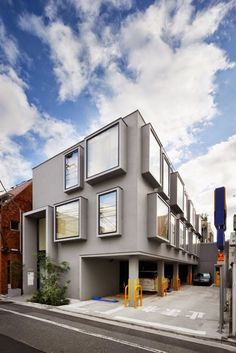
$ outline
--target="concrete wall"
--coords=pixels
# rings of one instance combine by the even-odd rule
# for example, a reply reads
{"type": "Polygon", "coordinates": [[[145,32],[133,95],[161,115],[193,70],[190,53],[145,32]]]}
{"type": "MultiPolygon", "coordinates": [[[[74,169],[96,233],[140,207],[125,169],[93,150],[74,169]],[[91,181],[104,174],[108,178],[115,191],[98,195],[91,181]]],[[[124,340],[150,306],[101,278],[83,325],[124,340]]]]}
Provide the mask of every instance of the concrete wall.
{"type": "Polygon", "coordinates": [[[37,253],[37,219],[33,218],[25,217],[24,215],[23,222],[24,235],[23,248],[23,294],[30,294],[37,289],[37,261],[35,256],[33,255],[37,253]],[[32,285],[28,285],[28,272],[34,272],[34,282],[32,285]]]}
{"type": "Polygon", "coordinates": [[[81,283],[80,290],[80,299],[83,300],[91,299],[92,296],[105,296],[119,293],[119,261],[106,259],[90,258],[81,258],[81,274],[80,279],[81,283]],[[85,282],[87,286],[83,285],[85,282]]]}
{"type": "Polygon", "coordinates": [[[216,243],[201,243],[199,244],[200,248],[199,259],[198,272],[210,272],[212,276],[212,277],[214,281],[214,266],[217,262],[217,247],[216,243]]]}

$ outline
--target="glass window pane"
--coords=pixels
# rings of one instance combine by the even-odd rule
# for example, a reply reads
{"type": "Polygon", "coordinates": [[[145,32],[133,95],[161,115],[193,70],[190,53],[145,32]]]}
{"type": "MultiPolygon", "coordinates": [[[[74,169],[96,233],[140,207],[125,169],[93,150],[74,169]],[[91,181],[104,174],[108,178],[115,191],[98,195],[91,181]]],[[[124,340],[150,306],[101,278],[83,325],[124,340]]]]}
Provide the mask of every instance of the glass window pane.
{"type": "Polygon", "coordinates": [[[80,205],[79,200],[74,202],[73,202],[62,205],[56,207],[56,238],[58,239],[74,237],[78,237],[80,235],[79,232],[80,221],[79,216],[79,209],[80,205]]]}
{"type": "Polygon", "coordinates": [[[113,233],[117,231],[117,191],[112,192],[101,195],[99,195],[99,234],[113,233]]]}
{"type": "Polygon", "coordinates": [[[187,211],[188,203],[187,196],[184,192],[184,214],[186,220],[187,218],[187,211]]]}
{"type": "Polygon", "coordinates": [[[170,243],[173,245],[175,245],[176,233],[176,219],[172,214],[171,217],[171,230],[170,234],[171,238],[170,239],[170,243]]]}
{"type": "Polygon", "coordinates": [[[149,153],[150,159],[149,161],[150,165],[150,171],[153,176],[157,181],[160,185],[161,183],[161,148],[159,144],[153,134],[154,133],[150,133],[150,155],[149,153]]]}
{"type": "Polygon", "coordinates": [[[66,189],[69,188],[78,184],[78,150],[76,150],[70,153],[65,156],[65,187],[66,189]]]}
{"type": "Polygon", "coordinates": [[[163,158],[163,190],[164,192],[168,197],[169,193],[169,176],[170,178],[169,166],[165,158],[163,158]]]}
{"type": "Polygon", "coordinates": [[[184,224],[181,222],[179,222],[179,245],[182,249],[184,246],[184,233],[185,229],[184,228],[184,224]]]}
{"type": "Polygon", "coordinates": [[[117,167],[119,164],[119,145],[118,141],[119,137],[119,125],[114,125],[116,126],[112,127],[105,131],[88,140],[87,143],[87,176],[90,177],[108,170],[117,167]]]}
{"type": "Polygon", "coordinates": [[[157,228],[157,235],[165,238],[168,239],[168,233],[169,215],[169,210],[167,205],[158,197],[157,198],[157,220],[156,224],[157,228]]]}
{"type": "Polygon", "coordinates": [[[178,177],[177,178],[177,203],[179,207],[183,210],[184,210],[184,187],[182,183],[178,177]]]}

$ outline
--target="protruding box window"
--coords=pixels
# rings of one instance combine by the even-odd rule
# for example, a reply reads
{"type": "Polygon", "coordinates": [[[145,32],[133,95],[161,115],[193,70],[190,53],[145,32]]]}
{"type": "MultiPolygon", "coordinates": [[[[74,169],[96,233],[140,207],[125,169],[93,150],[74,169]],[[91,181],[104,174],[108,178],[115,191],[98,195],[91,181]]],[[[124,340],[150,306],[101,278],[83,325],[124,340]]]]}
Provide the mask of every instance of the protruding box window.
{"type": "Polygon", "coordinates": [[[188,222],[190,226],[192,226],[193,229],[195,229],[196,213],[195,208],[194,210],[193,204],[191,200],[188,200],[188,222]]]}
{"type": "Polygon", "coordinates": [[[78,199],[61,204],[55,205],[55,241],[60,241],[80,239],[86,239],[86,230],[87,214],[86,216],[87,210],[87,200],[81,197],[78,199]]]}
{"type": "Polygon", "coordinates": [[[85,140],[86,146],[86,181],[90,184],[95,184],[95,183],[106,179],[109,177],[124,174],[126,171],[126,153],[127,155],[126,146],[126,126],[122,119],[118,122],[90,136],[85,140]]]}
{"type": "Polygon", "coordinates": [[[142,174],[149,183],[154,187],[158,187],[162,185],[162,165],[161,160],[162,156],[161,147],[161,143],[152,129],[150,123],[142,127],[142,174]]]}
{"type": "Polygon", "coordinates": [[[178,172],[174,172],[172,173],[171,174],[171,188],[170,203],[172,210],[176,213],[182,214],[184,211],[184,185],[182,180],[178,172]]]}
{"type": "Polygon", "coordinates": [[[163,191],[169,198],[170,192],[170,169],[169,164],[166,159],[164,155],[163,157],[163,191]]]}
{"type": "Polygon", "coordinates": [[[170,245],[175,246],[176,244],[176,218],[172,213],[171,215],[170,230],[170,245]]]}
{"type": "Polygon", "coordinates": [[[183,222],[179,220],[179,230],[178,234],[179,248],[184,249],[185,237],[186,230],[185,226],[183,222]]]}
{"type": "Polygon", "coordinates": [[[156,193],[151,193],[153,194],[148,194],[148,238],[153,238],[158,240],[162,242],[169,242],[169,207],[167,203],[156,193]]]}
{"type": "Polygon", "coordinates": [[[79,147],[65,154],[64,159],[64,191],[66,192],[70,192],[83,187],[83,170],[84,172],[83,163],[83,149],[80,145],[79,147]]]}
{"type": "Polygon", "coordinates": [[[122,208],[122,191],[119,187],[111,190],[106,191],[97,195],[97,213],[98,215],[97,220],[97,224],[98,236],[102,237],[104,236],[121,235],[122,220],[121,216],[122,208]]]}

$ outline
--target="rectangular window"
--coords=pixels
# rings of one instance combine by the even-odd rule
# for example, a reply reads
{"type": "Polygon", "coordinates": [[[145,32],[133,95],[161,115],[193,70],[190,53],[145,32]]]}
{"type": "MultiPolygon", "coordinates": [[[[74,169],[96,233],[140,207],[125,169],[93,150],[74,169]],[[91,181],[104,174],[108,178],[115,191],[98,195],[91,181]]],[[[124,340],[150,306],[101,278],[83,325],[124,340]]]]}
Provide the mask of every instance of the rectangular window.
{"type": "Polygon", "coordinates": [[[67,239],[72,238],[79,238],[80,236],[80,202],[81,201],[77,200],[72,202],[61,205],[59,205],[55,207],[56,219],[56,240],[67,239]]]}
{"type": "Polygon", "coordinates": [[[169,222],[169,209],[166,203],[159,198],[161,197],[157,197],[157,212],[156,219],[156,235],[164,238],[168,240],[169,222]]]}
{"type": "Polygon", "coordinates": [[[188,194],[184,193],[184,216],[187,221],[188,207],[188,200],[187,195],[188,194]]]}
{"type": "Polygon", "coordinates": [[[182,209],[180,210],[184,210],[184,186],[179,177],[177,177],[177,202],[178,206],[182,209]]]}
{"type": "Polygon", "coordinates": [[[104,172],[110,170],[119,166],[119,126],[118,124],[110,128],[87,140],[87,177],[89,178],[96,175],[104,172]]]}
{"type": "Polygon", "coordinates": [[[179,222],[179,247],[183,249],[184,247],[184,236],[185,230],[184,225],[180,220],[179,222]]]}
{"type": "Polygon", "coordinates": [[[79,162],[78,153],[78,149],[75,150],[69,153],[65,156],[65,189],[68,189],[77,185],[78,185],[79,181],[79,165],[78,160],[79,162]]]}
{"type": "Polygon", "coordinates": [[[11,220],[10,223],[10,230],[17,231],[19,231],[19,221],[13,220],[11,220]]]}
{"type": "Polygon", "coordinates": [[[163,155],[163,190],[167,197],[168,196],[169,196],[170,179],[170,170],[169,165],[165,157],[163,155]]]}
{"type": "Polygon", "coordinates": [[[149,158],[150,172],[159,184],[161,185],[161,147],[157,140],[154,136],[152,132],[150,134],[149,158]]]}
{"type": "Polygon", "coordinates": [[[171,245],[175,245],[176,241],[176,219],[172,214],[171,217],[171,223],[170,238],[170,243],[171,245]]]}
{"type": "Polygon", "coordinates": [[[112,233],[116,233],[117,231],[117,190],[99,195],[98,196],[98,223],[99,235],[102,235],[112,233]]]}

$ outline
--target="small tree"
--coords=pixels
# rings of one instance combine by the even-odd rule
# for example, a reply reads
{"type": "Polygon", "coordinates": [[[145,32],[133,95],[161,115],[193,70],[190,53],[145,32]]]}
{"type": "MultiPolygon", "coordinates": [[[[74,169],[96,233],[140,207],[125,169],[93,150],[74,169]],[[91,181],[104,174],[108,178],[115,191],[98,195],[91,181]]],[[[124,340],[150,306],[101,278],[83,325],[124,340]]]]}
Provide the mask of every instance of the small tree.
{"type": "Polygon", "coordinates": [[[62,262],[58,264],[52,261],[49,257],[44,254],[37,254],[38,266],[38,276],[40,285],[38,291],[34,292],[33,296],[30,301],[39,303],[44,304],[52,305],[56,306],[68,304],[69,300],[66,297],[66,292],[70,281],[66,281],[64,285],[61,284],[61,275],[62,275],[68,272],[70,268],[67,262],[62,262]]]}

